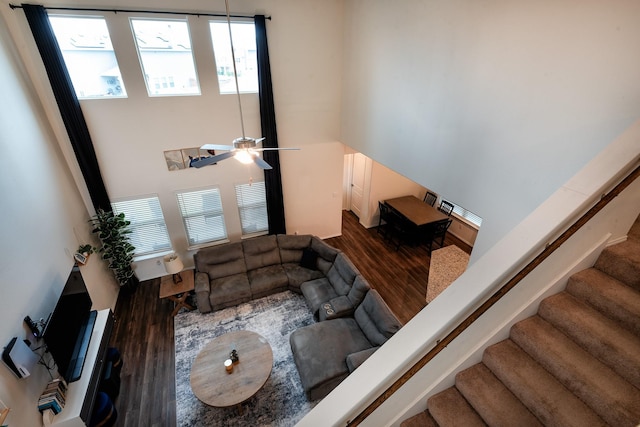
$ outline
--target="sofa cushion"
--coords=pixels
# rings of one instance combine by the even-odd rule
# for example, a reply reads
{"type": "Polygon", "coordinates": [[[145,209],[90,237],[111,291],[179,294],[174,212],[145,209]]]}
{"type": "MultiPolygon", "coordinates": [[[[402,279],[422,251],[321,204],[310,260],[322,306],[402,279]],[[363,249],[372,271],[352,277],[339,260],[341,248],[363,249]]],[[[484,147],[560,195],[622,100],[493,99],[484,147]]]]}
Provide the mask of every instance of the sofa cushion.
{"type": "Polygon", "coordinates": [[[357,275],[349,292],[347,295],[347,297],[354,308],[358,306],[363,300],[366,294],[370,290],[370,286],[361,274],[357,275]]]}
{"type": "Polygon", "coordinates": [[[210,292],[209,299],[213,310],[216,310],[227,307],[240,304],[251,300],[251,292],[249,282],[246,273],[242,273],[234,275],[216,279],[210,281],[210,292]]]}
{"type": "Polygon", "coordinates": [[[279,234],[277,237],[277,241],[280,253],[280,257],[283,264],[288,263],[300,263],[303,252],[304,249],[310,247],[312,235],[291,235],[279,234]]]}
{"type": "Polygon", "coordinates": [[[311,248],[318,253],[317,267],[325,276],[333,264],[336,257],[341,251],[327,244],[319,238],[314,235],[311,240],[311,248]]]}
{"type": "Polygon", "coordinates": [[[402,324],[391,311],[377,291],[371,288],[366,294],[362,302],[355,311],[354,316],[357,323],[373,346],[379,346],[383,344],[396,332],[401,328],[402,324]]]}
{"type": "Polygon", "coordinates": [[[277,243],[277,239],[275,235],[267,235],[245,240],[242,243],[247,271],[248,270],[252,270],[268,266],[281,264],[280,254],[277,243]]]}
{"type": "Polygon", "coordinates": [[[230,276],[246,272],[246,267],[242,245],[239,241],[238,243],[230,243],[199,250],[195,257],[196,267],[199,272],[203,272],[209,274],[209,280],[230,276]]]}
{"type": "Polygon", "coordinates": [[[300,287],[300,289],[311,311],[316,319],[318,316],[318,311],[322,303],[324,303],[338,296],[328,280],[329,279],[323,277],[303,283],[300,287]]]}
{"type": "Polygon", "coordinates": [[[346,361],[347,355],[372,347],[353,318],[342,318],[314,324],[300,328],[291,333],[290,342],[294,360],[300,376],[301,383],[309,399],[313,401],[322,398],[337,386],[349,373],[346,361]]]}
{"type": "Polygon", "coordinates": [[[248,271],[247,274],[249,281],[252,299],[260,298],[277,292],[286,290],[288,286],[289,281],[283,267],[279,264],[277,264],[248,271]]]}
{"type": "Polygon", "coordinates": [[[348,259],[344,253],[339,253],[336,257],[332,267],[331,267],[326,275],[334,289],[337,295],[347,295],[351,289],[354,281],[359,272],[349,259],[348,259]]]}
{"type": "Polygon", "coordinates": [[[376,351],[380,347],[372,347],[368,349],[362,350],[358,352],[349,354],[346,359],[347,366],[351,374],[354,370],[358,367],[376,351]]]}
{"type": "Polygon", "coordinates": [[[318,253],[309,247],[303,249],[302,256],[300,260],[300,266],[309,269],[317,269],[317,265],[318,253]]]}
{"type": "Polygon", "coordinates": [[[316,279],[324,277],[322,273],[317,270],[313,270],[305,268],[296,263],[289,264],[284,264],[282,265],[287,276],[289,281],[289,289],[290,289],[296,292],[301,293],[300,286],[302,283],[316,279]]]}

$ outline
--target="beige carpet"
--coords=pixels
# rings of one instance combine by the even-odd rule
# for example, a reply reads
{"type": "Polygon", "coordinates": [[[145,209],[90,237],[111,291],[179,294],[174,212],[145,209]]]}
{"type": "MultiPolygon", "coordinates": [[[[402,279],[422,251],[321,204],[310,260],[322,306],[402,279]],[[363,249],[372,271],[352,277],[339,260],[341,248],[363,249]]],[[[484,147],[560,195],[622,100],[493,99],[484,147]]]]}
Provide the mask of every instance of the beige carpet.
{"type": "Polygon", "coordinates": [[[450,245],[432,252],[429,270],[426,298],[427,305],[466,270],[469,260],[469,255],[461,249],[455,245],[450,245]]]}

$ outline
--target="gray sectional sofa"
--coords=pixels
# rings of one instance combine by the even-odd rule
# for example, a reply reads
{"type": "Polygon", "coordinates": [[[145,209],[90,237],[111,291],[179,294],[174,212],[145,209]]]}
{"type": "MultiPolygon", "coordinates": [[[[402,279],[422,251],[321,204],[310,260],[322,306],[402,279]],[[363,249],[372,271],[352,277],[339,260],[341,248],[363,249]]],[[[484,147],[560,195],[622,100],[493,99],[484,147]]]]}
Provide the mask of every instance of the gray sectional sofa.
{"type": "Polygon", "coordinates": [[[353,317],[346,317],[323,321],[297,329],[290,335],[290,343],[295,363],[299,373],[302,385],[310,401],[322,398],[331,391],[403,326],[377,292],[373,289],[368,291],[362,302],[355,310],[353,317]]]}
{"type": "Polygon", "coordinates": [[[371,289],[368,283],[345,254],[315,236],[307,235],[269,235],[202,249],[195,254],[195,291],[198,310],[204,313],[235,305],[286,290],[302,294],[318,323],[300,328],[291,334],[290,344],[303,387],[310,401],[322,398],[334,388],[402,326],[376,291],[371,289]]]}

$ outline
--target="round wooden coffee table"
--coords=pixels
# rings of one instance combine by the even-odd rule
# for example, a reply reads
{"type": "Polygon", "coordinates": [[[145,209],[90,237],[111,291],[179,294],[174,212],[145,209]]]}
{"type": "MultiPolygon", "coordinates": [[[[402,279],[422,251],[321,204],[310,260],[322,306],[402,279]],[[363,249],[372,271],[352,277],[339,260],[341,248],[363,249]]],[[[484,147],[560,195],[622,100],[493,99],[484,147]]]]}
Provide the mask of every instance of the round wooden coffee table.
{"type": "Polygon", "coordinates": [[[242,410],[240,404],[254,395],[263,387],[270,375],[273,364],[273,355],[271,347],[265,338],[255,332],[247,331],[234,331],[215,338],[202,349],[197,356],[192,366],[190,378],[191,387],[195,396],[205,404],[216,407],[227,407],[238,405],[238,411],[242,410]],[[233,367],[232,373],[228,373],[225,369],[224,362],[235,347],[239,360],[233,367]]]}

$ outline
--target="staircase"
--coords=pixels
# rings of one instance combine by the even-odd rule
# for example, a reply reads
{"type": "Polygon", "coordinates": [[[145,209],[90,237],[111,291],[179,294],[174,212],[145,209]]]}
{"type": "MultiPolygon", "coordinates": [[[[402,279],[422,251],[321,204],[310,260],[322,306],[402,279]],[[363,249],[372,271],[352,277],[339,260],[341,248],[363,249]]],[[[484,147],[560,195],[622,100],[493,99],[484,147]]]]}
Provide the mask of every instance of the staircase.
{"type": "Polygon", "coordinates": [[[604,426],[640,426],[640,216],[629,232],[627,241],[605,248],[593,267],[577,273],[570,278],[565,290],[542,301],[536,315],[517,323],[510,329],[510,338],[489,347],[484,351],[482,362],[458,373],[454,386],[429,398],[426,411],[404,421],[400,427],[435,426],[604,426]]]}

